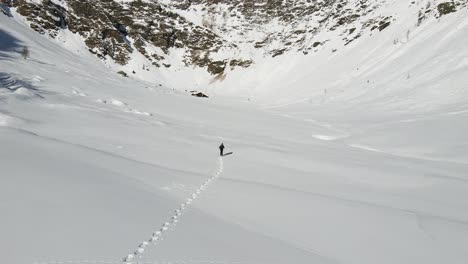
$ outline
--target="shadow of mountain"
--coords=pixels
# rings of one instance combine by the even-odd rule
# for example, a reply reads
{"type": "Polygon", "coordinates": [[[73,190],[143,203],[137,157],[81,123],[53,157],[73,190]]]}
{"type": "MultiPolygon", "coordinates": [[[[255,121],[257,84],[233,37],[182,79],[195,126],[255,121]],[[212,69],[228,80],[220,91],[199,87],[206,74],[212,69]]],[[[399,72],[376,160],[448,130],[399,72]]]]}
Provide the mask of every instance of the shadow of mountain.
{"type": "Polygon", "coordinates": [[[24,46],[23,42],[16,38],[12,35],[4,30],[0,29],[0,60],[3,59],[10,59],[14,57],[13,54],[16,53],[21,53],[21,52],[24,47],[24,46]]]}

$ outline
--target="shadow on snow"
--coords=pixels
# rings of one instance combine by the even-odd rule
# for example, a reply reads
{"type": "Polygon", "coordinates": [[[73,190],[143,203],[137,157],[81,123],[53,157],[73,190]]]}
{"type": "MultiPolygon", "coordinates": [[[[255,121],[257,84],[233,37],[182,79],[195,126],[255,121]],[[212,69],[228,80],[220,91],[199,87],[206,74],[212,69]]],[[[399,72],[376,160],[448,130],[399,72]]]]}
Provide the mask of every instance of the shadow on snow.
{"type": "Polygon", "coordinates": [[[0,29],[0,60],[5,59],[9,59],[13,58],[12,53],[21,53],[22,49],[24,48],[24,44],[20,40],[16,38],[12,35],[5,31],[0,29]]]}

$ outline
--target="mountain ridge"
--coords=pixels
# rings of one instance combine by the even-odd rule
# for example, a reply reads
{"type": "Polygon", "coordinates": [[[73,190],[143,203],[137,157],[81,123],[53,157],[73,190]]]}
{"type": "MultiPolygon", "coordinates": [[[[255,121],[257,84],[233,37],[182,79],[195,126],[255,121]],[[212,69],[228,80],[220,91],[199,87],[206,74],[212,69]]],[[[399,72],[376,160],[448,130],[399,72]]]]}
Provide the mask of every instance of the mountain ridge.
{"type": "MultiPolygon", "coordinates": [[[[225,79],[231,77],[233,71],[243,73],[242,69],[256,65],[261,68],[267,63],[283,64],[281,57],[303,55],[313,61],[315,56],[324,54],[329,57],[341,50],[349,51],[350,44],[370,36],[385,36],[386,29],[394,24],[406,25],[407,31],[402,33],[408,40],[414,29],[451,13],[466,9],[468,0],[446,1],[410,1],[404,3],[387,0],[371,1],[344,0],[324,1],[290,0],[277,1],[265,0],[260,1],[188,0],[171,1],[167,0],[154,1],[144,0],[104,0],[94,1],[62,0],[0,0],[2,4],[11,8],[27,22],[33,30],[65,43],[70,41],[60,35],[68,31],[79,37],[82,46],[116,72],[155,83],[162,83],[180,90],[205,90],[211,87],[231,88],[242,84],[233,80],[226,84],[225,79]],[[406,17],[394,10],[396,5],[405,6],[412,12],[406,17]],[[183,84],[173,83],[176,78],[191,79],[183,84]]],[[[393,41],[395,45],[402,40],[396,37],[393,41]]],[[[253,66],[252,72],[259,71],[253,66]]]]}

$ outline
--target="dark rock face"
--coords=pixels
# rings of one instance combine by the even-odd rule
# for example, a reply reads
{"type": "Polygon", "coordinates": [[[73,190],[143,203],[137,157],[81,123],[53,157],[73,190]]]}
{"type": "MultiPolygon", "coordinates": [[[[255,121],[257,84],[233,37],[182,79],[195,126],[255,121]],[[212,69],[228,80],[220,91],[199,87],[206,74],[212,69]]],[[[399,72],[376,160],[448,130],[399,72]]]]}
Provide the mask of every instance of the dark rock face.
{"type": "Polygon", "coordinates": [[[209,98],[207,95],[201,92],[193,91],[191,91],[192,96],[202,98],[209,98]]]}
{"type": "Polygon", "coordinates": [[[40,33],[45,34],[47,31],[51,36],[55,36],[58,30],[66,28],[67,24],[67,16],[66,11],[62,6],[57,5],[50,1],[43,1],[42,6],[23,0],[18,0],[16,1],[8,1],[10,6],[17,7],[17,11],[22,15],[26,16],[31,23],[32,28],[40,33]]]}
{"type": "MultiPolygon", "coordinates": [[[[40,33],[48,35],[53,38],[57,37],[61,30],[67,29],[81,36],[90,52],[104,60],[108,59],[125,66],[135,53],[139,53],[146,57],[151,64],[157,67],[171,68],[170,58],[174,49],[183,53],[181,60],[185,65],[205,68],[211,75],[222,75],[226,68],[248,67],[255,63],[252,55],[239,55],[245,50],[260,52],[265,56],[276,57],[292,51],[307,54],[318,51],[328,45],[329,50],[336,51],[365,35],[383,31],[395,21],[398,17],[380,15],[376,10],[385,4],[386,0],[363,0],[359,1],[341,0],[328,0],[322,1],[300,0],[186,0],[161,1],[135,0],[125,2],[114,0],[65,0],[61,2],[50,0],[37,1],[25,0],[0,0],[3,6],[13,8],[30,22],[31,28],[40,33]],[[322,36],[324,32],[335,32],[343,46],[330,46],[329,40],[322,36]]],[[[421,9],[415,20],[419,26],[428,17],[439,17],[456,11],[467,6],[468,0],[456,0],[434,5],[429,4],[421,9]]],[[[409,6],[415,5],[414,0],[409,6]]]]}
{"type": "Polygon", "coordinates": [[[440,3],[437,7],[437,9],[439,13],[441,16],[444,15],[451,13],[456,12],[456,4],[453,2],[446,2],[444,3],[440,3]]]}
{"type": "MultiPolygon", "coordinates": [[[[197,26],[159,4],[143,1],[134,1],[126,4],[110,0],[87,1],[79,0],[67,0],[68,10],[49,1],[44,1],[38,4],[25,0],[16,0],[11,3],[16,10],[31,22],[31,28],[40,33],[56,37],[59,30],[67,28],[72,32],[80,34],[84,39],[87,46],[92,53],[104,59],[108,56],[116,62],[123,65],[127,63],[134,48],[157,66],[161,66],[159,62],[169,53],[169,48],[186,48],[190,50],[207,50],[215,52],[225,44],[223,40],[212,32],[204,28],[197,26]],[[160,53],[150,52],[145,48],[149,45],[161,49],[160,53]],[[134,39],[133,48],[128,38],[134,39]]],[[[201,67],[211,66],[212,62],[188,57],[187,62],[201,67]]],[[[214,72],[218,71],[219,63],[215,62],[212,66],[214,72]]]]}
{"type": "MultiPolygon", "coordinates": [[[[314,52],[325,46],[329,39],[319,38],[322,32],[336,31],[342,38],[342,42],[345,46],[365,35],[369,31],[383,31],[391,25],[398,17],[380,15],[376,10],[385,6],[387,0],[363,0],[359,1],[341,0],[314,1],[308,0],[190,0],[173,0],[170,5],[173,9],[185,12],[196,12],[202,16],[205,26],[224,36],[237,33],[237,39],[242,40],[234,44],[240,46],[244,43],[251,43],[254,48],[262,50],[266,56],[276,57],[291,51],[297,51],[307,54],[314,52]],[[245,37],[250,35],[255,35],[258,37],[245,37]],[[276,30],[271,28],[276,26],[276,30]]],[[[437,13],[444,14],[455,9],[449,5],[466,7],[468,0],[454,0],[441,5],[426,7],[425,14],[437,17],[437,13]]],[[[330,50],[336,50],[341,47],[330,47],[330,50]]],[[[416,3],[412,1],[409,6],[416,3]]]]}

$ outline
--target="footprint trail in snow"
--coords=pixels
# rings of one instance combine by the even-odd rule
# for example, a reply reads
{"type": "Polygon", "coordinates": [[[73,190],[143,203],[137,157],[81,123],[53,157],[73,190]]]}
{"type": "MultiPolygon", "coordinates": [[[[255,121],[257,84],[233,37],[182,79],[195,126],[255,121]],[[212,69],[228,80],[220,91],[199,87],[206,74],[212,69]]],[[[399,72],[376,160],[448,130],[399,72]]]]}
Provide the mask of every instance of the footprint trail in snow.
{"type": "Polygon", "coordinates": [[[134,263],[134,261],[139,261],[143,256],[145,252],[149,250],[151,246],[156,246],[158,242],[162,240],[165,233],[169,230],[174,228],[185,211],[203,191],[207,189],[211,183],[219,177],[223,171],[223,160],[220,156],[218,170],[199,187],[195,191],[192,195],[183,202],[178,208],[174,210],[174,214],[164,223],[161,226],[157,231],[153,232],[152,236],[147,240],[143,241],[137,248],[134,252],[123,258],[123,262],[130,264],[134,263]]]}

